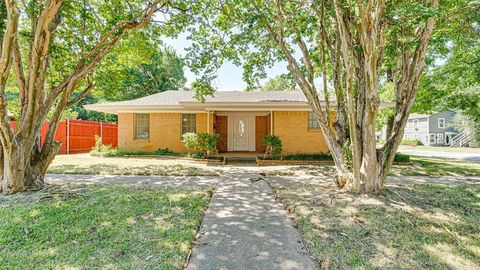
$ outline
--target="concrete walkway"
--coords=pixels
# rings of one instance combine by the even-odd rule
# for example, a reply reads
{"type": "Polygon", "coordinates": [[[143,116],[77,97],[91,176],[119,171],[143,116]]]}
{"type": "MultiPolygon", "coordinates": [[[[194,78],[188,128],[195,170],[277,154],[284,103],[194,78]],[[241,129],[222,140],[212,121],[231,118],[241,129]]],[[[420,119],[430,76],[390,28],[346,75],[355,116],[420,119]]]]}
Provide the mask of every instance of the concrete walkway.
{"type": "Polygon", "coordinates": [[[203,221],[197,241],[187,268],[191,270],[212,269],[317,269],[304,246],[299,233],[294,227],[282,205],[275,201],[272,190],[265,181],[258,181],[258,174],[232,170],[222,176],[228,184],[217,187],[203,221]]]}

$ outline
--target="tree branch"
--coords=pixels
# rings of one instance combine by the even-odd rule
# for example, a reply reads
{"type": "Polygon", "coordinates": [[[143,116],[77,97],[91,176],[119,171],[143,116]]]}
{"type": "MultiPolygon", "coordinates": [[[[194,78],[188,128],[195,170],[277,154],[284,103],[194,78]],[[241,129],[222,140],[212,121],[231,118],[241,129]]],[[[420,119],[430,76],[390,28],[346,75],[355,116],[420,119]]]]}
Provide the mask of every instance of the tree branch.
{"type": "Polygon", "coordinates": [[[66,104],[66,108],[68,108],[76,104],[80,101],[87,95],[89,94],[94,87],[95,86],[93,82],[92,82],[90,78],[87,86],[86,86],[84,90],[82,90],[78,96],[73,99],[68,101],[66,104]]]}

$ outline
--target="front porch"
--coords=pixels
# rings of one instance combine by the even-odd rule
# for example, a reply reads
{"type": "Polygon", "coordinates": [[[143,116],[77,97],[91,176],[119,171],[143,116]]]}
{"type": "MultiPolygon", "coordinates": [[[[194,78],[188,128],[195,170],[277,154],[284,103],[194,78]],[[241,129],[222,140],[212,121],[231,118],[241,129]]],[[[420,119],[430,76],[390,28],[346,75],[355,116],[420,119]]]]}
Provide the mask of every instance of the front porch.
{"type": "Polygon", "coordinates": [[[273,134],[272,126],[273,126],[273,112],[268,112],[226,111],[216,111],[211,114],[213,114],[213,133],[219,134],[221,138],[217,148],[219,152],[228,157],[238,157],[255,156],[265,152],[265,147],[263,144],[263,138],[269,134],[273,134]]]}

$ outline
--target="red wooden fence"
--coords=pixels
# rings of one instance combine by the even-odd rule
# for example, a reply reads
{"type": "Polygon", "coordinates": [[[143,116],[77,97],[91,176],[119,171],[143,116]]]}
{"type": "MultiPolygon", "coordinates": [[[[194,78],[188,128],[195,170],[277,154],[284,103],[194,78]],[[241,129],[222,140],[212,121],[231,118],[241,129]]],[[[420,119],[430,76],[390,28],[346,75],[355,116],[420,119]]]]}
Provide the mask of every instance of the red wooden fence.
{"type": "MultiPolygon", "coordinates": [[[[117,124],[79,120],[72,120],[68,119],[59,123],[55,135],[55,140],[63,142],[59,152],[63,154],[74,153],[89,152],[95,144],[95,135],[96,135],[102,138],[102,143],[106,145],[111,145],[116,147],[118,143],[118,128],[117,124]]],[[[41,132],[41,140],[43,144],[50,123],[46,122],[43,126],[41,132]]],[[[16,122],[11,122],[12,127],[16,129],[16,122]]]]}

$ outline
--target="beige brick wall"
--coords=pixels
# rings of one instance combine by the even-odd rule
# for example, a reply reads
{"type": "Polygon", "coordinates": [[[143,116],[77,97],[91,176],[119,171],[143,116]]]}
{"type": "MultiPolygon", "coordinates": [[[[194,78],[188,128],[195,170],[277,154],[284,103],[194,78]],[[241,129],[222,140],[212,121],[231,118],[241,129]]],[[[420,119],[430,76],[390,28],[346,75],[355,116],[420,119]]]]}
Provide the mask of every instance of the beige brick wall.
{"type": "MultiPolygon", "coordinates": [[[[119,138],[118,148],[130,151],[154,151],[160,148],[168,148],[175,152],[188,152],[181,140],[181,113],[150,113],[150,138],[147,140],[134,140],[134,113],[118,113],[118,134],[119,138]]],[[[197,132],[202,133],[207,132],[207,113],[197,113],[197,132]]],[[[211,112],[210,117],[210,132],[213,132],[213,115],[211,112]]]]}
{"type": "Polygon", "coordinates": [[[279,136],[282,141],[283,149],[283,154],[300,153],[309,153],[328,152],[328,148],[326,144],[321,131],[319,130],[308,130],[308,112],[292,111],[282,111],[278,112],[274,112],[273,127],[273,134],[279,136]]]}
{"type": "MultiPolygon", "coordinates": [[[[168,148],[173,151],[178,152],[188,152],[181,141],[180,137],[181,129],[181,113],[150,113],[150,140],[134,140],[134,133],[133,113],[119,113],[118,118],[119,148],[131,151],[154,151],[160,148],[168,148]]],[[[310,153],[327,152],[328,148],[320,130],[308,130],[308,112],[289,111],[287,112],[274,112],[273,133],[279,136],[282,141],[283,147],[283,154],[298,153],[310,153]]],[[[197,113],[197,132],[202,133],[207,132],[207,113],[197,113]]],[[[210,133],[213,133],[213,113],[210,113],[210,133]]]]}

